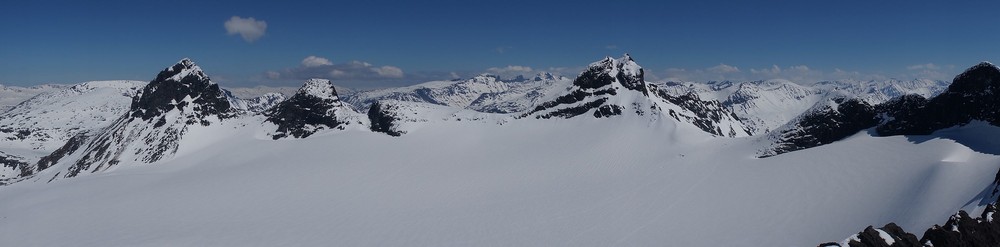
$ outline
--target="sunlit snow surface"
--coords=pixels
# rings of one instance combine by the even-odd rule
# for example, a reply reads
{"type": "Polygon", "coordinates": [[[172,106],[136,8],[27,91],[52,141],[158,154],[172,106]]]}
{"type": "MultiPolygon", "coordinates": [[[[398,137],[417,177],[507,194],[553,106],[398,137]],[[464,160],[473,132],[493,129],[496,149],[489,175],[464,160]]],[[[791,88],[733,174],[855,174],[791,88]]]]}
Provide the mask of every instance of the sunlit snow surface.
{"type": "Polygon", "coordinates": [[[977,125],[947,130],[946,138],[900,137],[872,137],[863,132],[833,144],[762,159],[753,158],[763,142],[755,138],[714,138],[692,126],[622,116],[608,119],[521,119],[498,124],[494,121],[446,121],[414,127],[398,138],[357,128],[322,132],[305,139],[269,140],[261,117],[243,117],[207,127],[192,125],[174,158],[147,165],[127,164],[116,170],[45,183],[54,171],[0,189],[0,246],[547,246],[813,246],[819,242],[838,241],[866,226],[896,222],[906,230],[918,231],[945,220],[958,209],[975,207],[981,192],[991,183],[1000,165],[998,156],[981,153],[957,143],[972,137],[1000,133],[996,127],[977,125]]]}

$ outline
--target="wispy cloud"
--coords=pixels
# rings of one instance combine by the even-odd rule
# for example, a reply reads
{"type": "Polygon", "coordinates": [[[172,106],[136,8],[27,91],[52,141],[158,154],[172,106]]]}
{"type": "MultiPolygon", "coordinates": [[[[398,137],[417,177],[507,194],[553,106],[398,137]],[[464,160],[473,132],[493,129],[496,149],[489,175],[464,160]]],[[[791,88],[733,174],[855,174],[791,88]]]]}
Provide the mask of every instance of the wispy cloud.
{"type": "Polygon", "coordinates": [[[954,65],[950,65],[942,66],[932,63],[927,63],[925,64],[919,64],[907,66],[906,69],[910,71],[910,73],[917,77],[925,78],[938,79],[946,79],[953,75],[953,73],[957,73],[954,65]]]}
{"type": "Polygon", "coordinates": [[[920,64],[907,66],[908,71],[909,70],[937,70],[941,69],[941,67],[932,63],[928,63],[924,64],[920,64]]]}
{"type": "Polygon", "coordinates": [[[273,80],[303,80],[311,78],[322,78],[350,84],[355,87],[360,86],[364,83],[393,81],[405,77],[405,73],[401,68],[389,65],[377,66],[370,63],[359,61],[354,61],[338,64],[332,62],[326,58],[315,56],[308,56],[302,60],[300,66],[276,71],[266,71],[263,77],[273,80]]]}
{"type": "Polygon", "coordinates": [[[252,17],[246,18],[242,18],[238,16],[233,16],[223,24],[229,35],[239,35],[247,42],[251,43],[259,39],[265,35],[267,28],[267,23],[262,20],[259,21],[252,17]]]}
{"type": "Polygon", "coordinates": [[[523,75],[528,76],[535,70],[528,66],[513,65],[509,65],[505,67],[492,67],[487,69],[486,72],[490,74],[498,75],[502,78],[513,78],[519,75],[523,75]]]}
{"type": "Polygon", "coordinates": [[[514,48],[511,46],[499,46],[501,47],[497,47],[494,49],[497,53],[501,54],[504,54],[514,48]]]}
{"type": "Polygon", "coordinates": [[[507,73],[511,72],[522,73],[532,72],[533,70],[531,67],[527,66],[511,65],[509,65],[505,67],[492,67],[487,69],[488,72],[497,73],[507,73]]]}
{"type": "Polygon", "coordinates": [[[610,45],[605,46],[605,49],[612,50],[617,50],[619,46],[612,44],[610,45]]]}
{"type": "Polygon", "coordinates": [[[315,67],[327,65],[333,65],[333,63],[329,60],[325,58],[314,56],[309,56],[304,59],[303,59],[301,63],[303,67],[315,67]]]}
{"type": "Polygon", "coordinates": [[[711,73],[727,74],[730,73],[739,73],[740,69],[737,67],[729,65],[724,64],[720,64],[720,65],[708,68],[705,70],[711,73]]]}

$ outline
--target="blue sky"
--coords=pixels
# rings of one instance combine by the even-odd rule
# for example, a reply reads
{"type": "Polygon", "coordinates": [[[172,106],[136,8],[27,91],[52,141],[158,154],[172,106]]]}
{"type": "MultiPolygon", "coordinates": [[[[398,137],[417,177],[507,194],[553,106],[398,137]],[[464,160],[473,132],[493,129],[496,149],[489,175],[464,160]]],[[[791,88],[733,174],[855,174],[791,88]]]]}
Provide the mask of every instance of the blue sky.
{"type": "Polygon", "coordinates": [[[185,57],[192,58],[223,86],[296,86],[306,77],[327,77],[342,85],[360,88],[386,87],[488,72],[507,75],[552,71],[572,77],[584,66],[603,57],[630,53],[646,70],[650,80],[737,80],[783,78],[804,81],[836,79],[920,78],[949,79],[968,66],[1000,56],[999,1],[587,1],[565,2],[514,1],[435,1],[413,2],[366,1],[284,2],[280,1],[8,1],[0,12],[0,83],[12,86],[114,79],[150,80],[160,70],[185,57]]]}

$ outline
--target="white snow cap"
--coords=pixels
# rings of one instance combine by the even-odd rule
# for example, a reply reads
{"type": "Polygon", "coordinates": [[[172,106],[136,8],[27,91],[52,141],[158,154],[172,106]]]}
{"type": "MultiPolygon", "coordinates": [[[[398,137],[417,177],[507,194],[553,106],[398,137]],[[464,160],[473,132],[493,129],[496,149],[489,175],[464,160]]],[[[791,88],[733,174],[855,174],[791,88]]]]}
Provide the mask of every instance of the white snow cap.
{"type": "Polygon", "coordinates": [[[337,94],[331,81],[327,79],[322,79],[314,78],[312,79],[308,79],[301,88],[296,92],[299,94],[310,95],[315,96],[321,98],[327,98],[336,100],[339,99],[337,94]]]}
{"type": "MultiPolygon", "coordinates": [[[[201,68],[197,65],[189,58],[183,58],[174,65],[167,68],[166,71],[170,72],[174,72],[176,68],[180,67],[180,71],[179,71],[168,79],[170,80],[179,81],[185,77],[189,75],[193,75],[198,76],[199,79],[208,79],[208,76],[203,72],[201,68]]],[[[210,81],[209,83],[215,83],[210,81]]]]}

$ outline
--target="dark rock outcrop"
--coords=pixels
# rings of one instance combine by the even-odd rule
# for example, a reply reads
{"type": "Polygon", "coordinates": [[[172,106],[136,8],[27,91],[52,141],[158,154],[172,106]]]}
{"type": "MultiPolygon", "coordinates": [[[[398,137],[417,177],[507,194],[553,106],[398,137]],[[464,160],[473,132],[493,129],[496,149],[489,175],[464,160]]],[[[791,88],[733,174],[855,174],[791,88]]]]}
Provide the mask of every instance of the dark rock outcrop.
{"type": "Polygon", "coordinates": [[[1000,98],[997,93],[1000,88],[1000,69],[990,63],[984,62],[970,68],[955,78],[953,82],[945,92],[921,104],[917,104],[907,111],[903,111],[889,119],[876,129],[880,135],[927,135],[937,130],[958,125],[964,125],[974,120],[986,121],[993,125],[1000,125],[1000,98]]]}
{"type": "Polygon", "coordinates": [[[229,102],[217,84],[211,82],[209,77],[189,59],[185,58],[174,65],[160,72],[153,81],[146,85],[137,97],[133,98],[129,114],[133,117],[149,120],[175,109],[193,112],[189,116],[188,124],[197,122],[208,126],[208,122],[200,118],[214,114],[220,118],[228,118],[234,116],[229,102]],[[193,107],[187,108],[190,103],[193,107]]]}
{"type": "MultiPolygon", "coordinates": [[[[977,217],[973,217],[963,210],[951,216],[944,225],[935,225],[926,230],[918,242],[915,235],[905,231],[892,222],[880,229],[895,240],[892,246],[883,241],[879,234],[870,226],[857,235],[844,241],[849,245],[845,246],[840,243],[828,243],[820,244],[821,247],[830,247],[835,246],[844,247],[873,247],[877,246],[900,247],[934,246],[939,247],[943,246],[952,247],[991,247],[1000,246],[1000,222],[996,218],[1000,212],[998,208],[1000,201],[995,200],[985,205],[983,212],[977,217]]],[[[1000,188],[1000,171],[998,170],[997,179],[986,189],[992,191],[989,198],[999,198],[997,188],[1000,188]]]]}
{"type": "Polygon", "coordinates": [[[856,99],[837,98],[832,100],[836,103],[836,107],[827,106],[804,114],[797,119],[792,128],[782,130],[778,135],[778,139],[772,149],[773,153],[766,153],[760,157],[765,157],[828,144],[842,139],[857,133],[862,130],[872,127],[877,123],[875,107],[856,99]]]}
{"type": "Polygon", "coordinates": [[[367,115],[370,121],[370,129],[374,132],[378,132],[385,133],[391,136],[399,136],[405,133],[399,130],[395,127],[396,123],[400,120],[398,116],[395,115],[391,108],[396,106],[384,104],[380,101],[373,102],[367,113],[367,115]]]}
{"type": "Polygon", "coordinates": [[[625,56],[618,60],[608,57],[588,67],[580,76],[575,79],[573,84],[583,89],[596,89],[611,85],[616,81],[625,88],[631,90],[639,91],[648,96],[648,93],[644,79],[644,72],[642,68],[641,69],[627,53],[625,56]]]}
{"type": "Polygon", "coordinates": [[[0,185],[5,185],[9,181],[20,177],[24,177],[32,175],[34,171],[28,162],[24,161],[24,158],[19,156],[4,153],[0,151],[0,167],[18,171],[17,176],[13,177],[0,177],[0,185]]]}
{"type": "Polygon", "coordinates": [[[617,59],[609,57],[592,64],[574,80],[570,92],[553,100],[541,103],[520,117],[525,117],[533,115],[540,119],[546,119],[554,117],[561,118],[572,118],[594,110],[594,117],[600,118],[621,115],[622,106],[607,103],[611,96],[619,95],[619,90],[633,90],[648,96],[648,89],[643,77],[644,73],[642,69],[627,53],[624,57],[617,59]],[[617,114],[615,109],[619,110],[617,114]]]}
{"type": "MultiPolygon", "coordinates": [[[[690,92],[686,94],[678,96],[673,96],[662,90],[657,90],[653,87],[657,94],[662,98],[669,102],[688,110],[693,113],[693,116],[685,116],[689,122],[706,132],[719,136],[727,136],[734,137],[741,132],[750,135],[751,131],[745,127],[738,130],[731,127],[724,130],[718,124],[725,119],[739,119],[739,117],[718,101],[714,100],[709,101],[703,100],[694,92],[690,92]]],[[[670,115],[680,120],[678,114],[675,113],[670,115]]]]}
{"type": "Polygon", "coordinates": [[[578,89],[568,94],[558,97],[552,101],[544,102],[522,116],[527,116],[535,113],[541,111],[554,108],[561,105],[568,105],[583,101],[590,100],[590,102],[577,106],[560,109],[544,114],[535,117],[547,119],[552,117],[571,118],[585,113],[602,105],[607,99],[607,97],[599,97],[606,95],[617,95],[616,91],[612,89],[598,90],[597,91],[578,89]]]}
{"type": "Polygon", "coordinates": [[[883,227],[877,229],[870,225],[862,231],[841,243],[833,242],[820,244],[819,247],[918,247],[922,246],[915,235],[906,232],[900,227],[893,223],[889,223],[883,227]]]}
{"type": "Polygon", "coordinates": [[[65,144],[48,155],[42,157],[37,163],[37,171],[41,171],[46,169],[55,164],[64,157],[70,153],[78,149],[83,145],[84,145],[88,138],[86,133],[80,133],[70,138],[65,144]]]}
{"type": "Polygon", "coordinates": [[[337,115],[339,111],[348,111],[340,100],[333,85],[329,80],[321,79],[310,79],[290,98],[284,101],[265,113],[267,117],[266,121],[273,123],[279,127],[271,137],[275,140],[286,137],[305,138],[322,129],[329,129],[336,128],[343,129],[346,122],[339,119],[337,115]]]}

